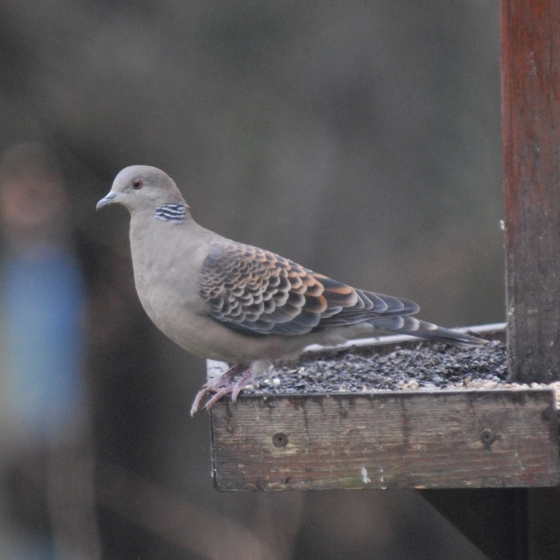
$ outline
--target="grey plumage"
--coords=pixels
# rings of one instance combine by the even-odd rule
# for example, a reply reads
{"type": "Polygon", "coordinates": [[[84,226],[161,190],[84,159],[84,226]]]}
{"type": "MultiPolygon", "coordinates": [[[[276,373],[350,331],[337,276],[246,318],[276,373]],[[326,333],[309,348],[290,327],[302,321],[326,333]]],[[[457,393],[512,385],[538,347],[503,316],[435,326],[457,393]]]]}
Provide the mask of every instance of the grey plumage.
{"type": "Polygon", "coordinates": [[[179,190],[171,178],[159,169],[147,166],[132,166],[124,169],[117,175],[109,194],[98,203],[98,208],[114,203],[124,204],[131,213],[130,239],[136,287],[141,302],[149,316],[164,333],[185,349],[202,357],[229,362],[235,367],[216,381],[205,385],[194,401],[192,413],[197,410],[208,391],[216,393],[206,404],[207,409],[223,395],[231,391],[233,400],[250,378],[261,373],[275,360],[297,356],[308,344],[334,344],[382,330],[464,344],[485,344],[481,339],[421,321],[411,316],[419,311],[419,305],[406,299],[360,290],[314,272],[269,251],[229,240],[198,225],[193,219],[179,190]],[[242,373],[241,379],[233,384],[233,376],[242,373]]]}

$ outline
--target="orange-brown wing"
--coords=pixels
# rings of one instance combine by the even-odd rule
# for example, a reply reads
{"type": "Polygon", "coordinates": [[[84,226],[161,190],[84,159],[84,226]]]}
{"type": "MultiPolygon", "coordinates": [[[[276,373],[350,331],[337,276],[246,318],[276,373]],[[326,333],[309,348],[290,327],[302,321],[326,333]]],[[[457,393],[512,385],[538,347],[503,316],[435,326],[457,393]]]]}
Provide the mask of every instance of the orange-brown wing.
{"type": "Polygon", "coordinates": [[[212,244],[208,255],[203,264],[199,280],[199,294],[210,306],[209,315],[231,328],[255,336],[271,334],[300,335],[330,327],[344,326],[383,317],[409,315],[417,312],[420,308],[414,303],[407,300],[359,290],[314,272],[278,255],[262,249],[234,242],[218,242],[212,244]]]}

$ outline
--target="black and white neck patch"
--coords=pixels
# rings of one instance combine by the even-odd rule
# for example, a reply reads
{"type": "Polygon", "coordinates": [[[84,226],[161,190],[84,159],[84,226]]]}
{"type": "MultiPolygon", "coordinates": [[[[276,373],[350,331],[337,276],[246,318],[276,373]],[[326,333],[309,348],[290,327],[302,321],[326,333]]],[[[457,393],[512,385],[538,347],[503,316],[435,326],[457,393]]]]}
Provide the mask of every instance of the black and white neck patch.
{"type": "Polygon", "coordinates": [[[162,206],[156,207],[155,212],[155,218],[165,221],[172,221],[179,222],[184,220],[186,215],[186,209],[184,205],[180,204],[173,203],[169,203],[162,206]]]}

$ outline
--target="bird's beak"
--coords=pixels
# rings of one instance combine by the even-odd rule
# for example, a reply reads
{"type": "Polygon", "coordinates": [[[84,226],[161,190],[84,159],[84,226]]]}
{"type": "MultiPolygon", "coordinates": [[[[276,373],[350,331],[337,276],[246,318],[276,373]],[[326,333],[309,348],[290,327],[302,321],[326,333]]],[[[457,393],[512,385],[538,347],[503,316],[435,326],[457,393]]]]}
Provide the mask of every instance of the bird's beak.
{"type": "Polygon", "coordinates": [[[118,194],[114,193],[110,193],[107,195],[98,202],[96,206],[96,210],[98,210],[114,202],[118,194]]]}

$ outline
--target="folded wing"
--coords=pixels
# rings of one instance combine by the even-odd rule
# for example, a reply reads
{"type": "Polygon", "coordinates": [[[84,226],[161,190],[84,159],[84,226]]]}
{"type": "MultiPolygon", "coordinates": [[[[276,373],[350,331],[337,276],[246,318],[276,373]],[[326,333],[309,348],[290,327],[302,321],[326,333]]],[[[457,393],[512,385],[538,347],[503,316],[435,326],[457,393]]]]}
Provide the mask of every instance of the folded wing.
{"type": "Polygon", "coordinates": [[[408,300],[360,290],[314,272],[269,251],[234,242],[216,242],[211,245],[209,253],[203,264],[199,280],[199,294],[209,304],[211,316],[231,328],[252,336],[262,336],[277,334],[296,336],[335,327],[342,327],[381,318],[408,316],[419,311],[418,305],[408,300]]]}

